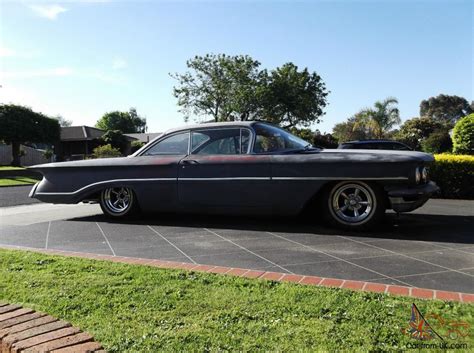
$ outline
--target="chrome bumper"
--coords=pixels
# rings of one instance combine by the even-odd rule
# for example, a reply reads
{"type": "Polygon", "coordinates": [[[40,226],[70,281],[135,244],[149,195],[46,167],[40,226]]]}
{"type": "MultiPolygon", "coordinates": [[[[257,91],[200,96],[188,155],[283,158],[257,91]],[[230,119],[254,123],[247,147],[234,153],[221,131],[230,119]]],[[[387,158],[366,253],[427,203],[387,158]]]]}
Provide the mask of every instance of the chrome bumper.
{"type": "Polygon", "coordinates": [[[390,201],[391,207],[395,212],[410,212],[424,205],[431,196],[439,191],[439,187],[433,182],[429,182],[425,184],[414,186],[389,186],[385,187],[390,201]]]}

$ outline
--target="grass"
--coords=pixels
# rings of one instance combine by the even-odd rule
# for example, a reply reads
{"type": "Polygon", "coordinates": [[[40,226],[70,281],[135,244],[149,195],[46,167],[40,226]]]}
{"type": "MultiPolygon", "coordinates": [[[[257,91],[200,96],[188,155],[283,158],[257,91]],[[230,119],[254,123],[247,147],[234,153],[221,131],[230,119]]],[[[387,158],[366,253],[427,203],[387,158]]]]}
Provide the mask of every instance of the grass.
{"type": "Polygon", "coordinates": [[[21,167],[5,166],[0,166],[0,171],[13,170],[22,170],[26,168],[21,167]]]}
{"type": "Polygon", "coordinates": [[[30,185],[35,183],[39,181],[38,180],[33,178],[16,176],[12,176],[10,177],[0,178],[0,187],[11,186],[13,186],[30,185]]]}
{"type": "MultiPolygon", "coordinates": [[[[371,351],[403,349],[410,343],[418,342],[404,335],[400,330],[406,327],[410,318],[410,308],[413,300],[424,315],[432,313],[441,315],[446,320],[466,321],[474,327],[474,305],[437,301],[428,301],[378,294],[222,276],[82,259],[46,255],[22,251],[0,250],[0,300],[30,307],[69,321],[84,330],[89,332],[111,352],[202,351],[240,350],[247,351],[352,350],[371,351]]],[[[455,343],[466,342],[473,348],[473,335],[465,341],[450,341],[455,343]]]]}

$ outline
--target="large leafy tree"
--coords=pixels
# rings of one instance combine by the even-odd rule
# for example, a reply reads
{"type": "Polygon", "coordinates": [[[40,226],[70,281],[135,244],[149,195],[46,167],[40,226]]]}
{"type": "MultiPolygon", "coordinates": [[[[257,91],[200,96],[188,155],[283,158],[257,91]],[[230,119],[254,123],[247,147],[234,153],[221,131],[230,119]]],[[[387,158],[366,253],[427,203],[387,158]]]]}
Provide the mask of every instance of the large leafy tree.
{"type": "Polygon", "coordinates": [[[356,114],[356,122],[355,127],[362,127],[366,129],[368,135],[378,139],[382,138],[395,126],[400,124],[401,122],[399,110],[396,106],[398,104],[398,100],[393,97],[389,97],[384,100],[375,102],[374,107],[365,109],[356,114]]]}
{"type": "Polygon", "coordinates": [[[53,144],[60,140],[60,127],[58,121],[43,114],[31,110],[30,108],[18,105],[8,104],[0,104],[0,140],[12,145],[12,166],[20,166],[20,145],[26,142],[49,143],[53,144]]]}
{"type": "Polygon", "coordinates": [[[188,71],[183,74],[175,74],[171,76],[178,81],[173,92],[184,115],[186,121],[191,116],[209,117],[214,121],[228,121],[258,119],[265,120],[280,124],[286,127],[307,126],[314,122],[318,122],[323,113],[323,109],[326,105],[326,97],[328,93],[320,76],[305,69],[300,72],[295,64],[289,63],[268,73],[266,70],[259,70],[260,63],[248,56],[233,56],[208,54],[204,56],[197,56],[187,62],[188,71]]]}
{"type": "Polygon", "coordinates": [[[449,95],[439,94],[441,95],[424,100],[420,103],[420,116],[424,116],[429,117],[436,121],[451,125],[461,118],[473,112],[474,112],[474,102],[469,103],[465,98],[454,95],[449,95]]]}
{"type": "Polygon", "coordinates": [[[147,131],[146,119],[139,116],[135,108],[131,108],[128,112],[115,111],[104,114],[96,123],[96,127],[105,130],[117,130],[123,133],[143,133],[147,131]]]}
{"type": "Polygon", "coordinates": [[[270,73],[261,91],[261,97],[260,114],[261,118],[281,125],[286,128],[298,126],[308,126],[313,123],[318,123],[323,115],[323,110],[327,103],[326,99],[328,92],[322,78],[315,72],[310,73],[307,68],[299,71],[297,66],[292,63],[286,63],[281,67],[277,68],[270,73]]]}
{"type": "Polygon", "coordinates": [[[208,54],[204,56],[196,56],[186,62],[188,71],[183,74],[177,73],[170,75],[179,82],[173,89],[173,94],[178,100],[178,104],[187,121],[190,116],[210,117],[215,121],[247,120],[253,117],[257,109],[258,91],[262,74],[258,69],[260,63],[248,56],[239,55],[235,56],[208,54]]]}
{"type": "Polygon", "coordinates": [[[416,150],[421,150],[423,141],[436,131],[440,131],[447,130],[444,124],[429,117],[416,117],[405,121],[398,131],[395,135],[395,139],[399,140],[405,143],[411,147],[416,150]]]}

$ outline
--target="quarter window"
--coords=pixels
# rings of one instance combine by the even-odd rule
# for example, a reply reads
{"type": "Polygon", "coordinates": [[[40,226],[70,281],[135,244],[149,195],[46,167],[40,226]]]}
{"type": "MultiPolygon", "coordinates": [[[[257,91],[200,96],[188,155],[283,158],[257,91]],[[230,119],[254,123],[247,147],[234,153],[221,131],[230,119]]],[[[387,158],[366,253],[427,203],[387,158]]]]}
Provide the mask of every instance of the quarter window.
{"type": "Polygon", "coordinates": [[[145,156],[158,155],[184,155],[188,154],[189,132],[181,133],[169,137],[162,140],[149,149],[144,153],[145,156]]]}

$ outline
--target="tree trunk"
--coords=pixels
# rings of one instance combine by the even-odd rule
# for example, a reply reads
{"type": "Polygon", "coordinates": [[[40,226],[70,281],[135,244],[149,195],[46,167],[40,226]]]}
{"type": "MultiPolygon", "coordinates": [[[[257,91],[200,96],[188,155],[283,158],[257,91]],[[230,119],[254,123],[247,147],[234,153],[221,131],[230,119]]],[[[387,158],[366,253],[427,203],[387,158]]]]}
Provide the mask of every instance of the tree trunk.
{"type": "Polygon", "coordinates": [[[12,160],[11,165],[14,166],[19,167],[21,166],[20,153],[20,143],[15,141],[14,140],[11,144],[12,148],[12,160]]]}

